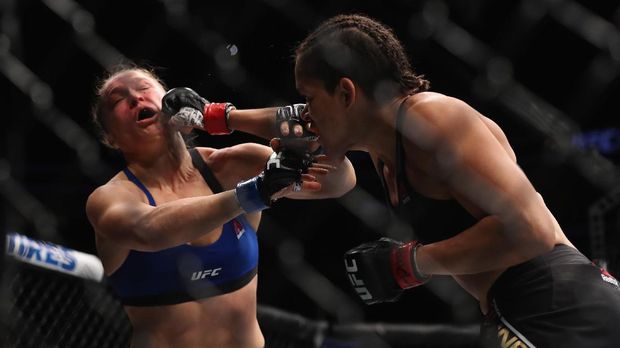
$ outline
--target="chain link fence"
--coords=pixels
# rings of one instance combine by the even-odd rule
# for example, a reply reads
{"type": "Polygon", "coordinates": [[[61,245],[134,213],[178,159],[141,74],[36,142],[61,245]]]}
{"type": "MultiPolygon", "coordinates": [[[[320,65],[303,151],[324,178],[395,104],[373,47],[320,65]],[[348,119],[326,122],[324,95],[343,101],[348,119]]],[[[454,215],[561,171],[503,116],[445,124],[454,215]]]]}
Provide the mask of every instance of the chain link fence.
{"type": "MultiPolygon", "coordinates": [[[[518,161],[555,214],[570,240],[585,254],[619,275],[620,185],[620,124],[615,117],[620,83],[620,5],[615,1],[557,0],[474,1],[426,0],[363,1],[343,0],[328,2],[266,0],[215,2],[177,0],[5,0],[0,2],[0,81],[5,123],[0,132],[0,231],[22,231],[29,236],[95,253],[92,232],[83,212],[86,196],[120,169],[123,159],[99,146],[86,114],[98,78],[121,62],[134,62],[154,67],[171,86],[189,85],[211,100],[231,101],[242,108],[297,103],[290,61],[291,50],[319,21],[338,13],[363,12],[393,27],[411,54],[413,66],[432,81],[433,89],[463,98],[502,126],[518,154],[518,161]]],[[[279,202],[278,208],[265,213],[259,235],[261,252],[260,321],[269,346],[286,347],[410,347],[435,341],[435,346],[468,346],[475,335],[478,313],[474,301],[452,282],[438,278],[394,306],[362,307],[350,293],[340,265],[342,253],[353,246],[385,235],[403,237],[400,227],[384,219],[379,181],[366,156],[350,154],[358,176],[358,188],[340,199],[321,202],[279,202]],[[423,315],[412,315],[405,309],[424,303],[423,315]]],[[[125,347],[131,330],[123,310],[100,281],[80,279],[9,258],[4,261],[1,289],[2,347],[125,347]]],[[[196,142],[216,147],[260,139],[240,134],[217,138],[201,134],[196,142]]]]}
{"type": "MultiPolygon", "coordinates": [[[[93,279],[92,272],[84,272],[84,264],[94,261],[83,258],[92,256],[54,244],[38,241],[21,235],[10,234],[1,285],[2,300],[0,304],[2,319],[2,347],[13,348],[106,348],[129,347],[131,326],[122,306],[105,283],[105,278],[93,279]],[[76,266],[66,273],[68,263],[76,266]],[[71,261],[67,263],[55,262],[62,259],[71,261]]],[[[438,324],[430,325],[374,323],[338,323],[325,320],[312,320],[300,315],[265,305],[259,305],[257,316],[266,341],[266,346],[272,348],[334,348],[351,347],[396,348],[403,347],[467,348],[476,346],[478,327],[474,325],[460,325],[438,324]]],[[[100,266],[90,263],[90,271],[100,266]]]]}
{"type": "Polygon", "coordinates": [[[4,319],[7,330],[7,341],[3,347],[30,347],[34,348],[55,347],[128,347],[131,330],[128,320],[121,305],[101,283],[74,277],[11,260],[4,275],[4,319]]]}

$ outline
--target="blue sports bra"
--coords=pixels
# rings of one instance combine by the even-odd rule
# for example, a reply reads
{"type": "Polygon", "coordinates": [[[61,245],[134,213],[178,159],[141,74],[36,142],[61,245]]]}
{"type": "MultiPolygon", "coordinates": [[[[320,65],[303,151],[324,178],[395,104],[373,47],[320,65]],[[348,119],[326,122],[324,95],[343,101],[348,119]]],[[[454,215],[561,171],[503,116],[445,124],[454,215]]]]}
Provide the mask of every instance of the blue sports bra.
{"type": "MultiPolygon", "coordinates": [[[[108,282],[125,306],[152,306],[176,304],[214,296],[234,291],[241,288],[250,282],[257,273],[258,257],[258,246],[256,232],[242,215],[224,224],[220,238],[212,244],[204,246],[181,245],[154,252],[147,252],[131,250],[122,265],[108,277],[108,282]]],[[[205,180],[214,193],[222,192],[221,186],[196,149],[189,149],[194,166],[199,169],[205,180]]],[[[152,206],[157,205],[149,191],[129,169],[125,168],[123,173],[144,192],[152,206]]]]}

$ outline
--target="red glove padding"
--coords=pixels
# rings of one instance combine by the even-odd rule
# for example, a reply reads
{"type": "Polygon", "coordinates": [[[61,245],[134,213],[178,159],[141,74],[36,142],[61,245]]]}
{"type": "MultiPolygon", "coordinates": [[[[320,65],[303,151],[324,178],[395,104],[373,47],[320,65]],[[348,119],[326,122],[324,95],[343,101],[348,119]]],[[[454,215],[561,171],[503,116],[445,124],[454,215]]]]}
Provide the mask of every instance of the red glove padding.
{"type": "Polygon", "coordinates": [[[392,273],[397,283],[402,289],[406,289],[418,286],[423,284],[429,280],[431,276],[426,276],[422,274],[416,269],[415,262],[415,254],[418,247],[423,246],[417,241],[412,241],[395,247],[391,250],[390,261],[392,273]]]}
{"type": "Polygon", "coordinates": [[[228,114],[234,107],[231,103],[206,103],[204,107],[203,114],[203,127],[209,134],[218,135],[229,134],[232,132],[229,128],[227,124],[227,120],[228,114]]]}
{"type": "Polygon", "coordinates": [[[404,243],[385,237],[378,240],[362,244],[346,252],[344,256],[345,266],[350,283],[361,300],[368,304],[397,301],[404,289],[421,285],[429,280],[431,276],[425,276],[418,272],[414,264],[416,248],[421,245],[415,241],[404,243]]]}
{"type": "Polygon", "coordinates": [[[162,98],[162,113],[170,117],[169,123],[180,129],[188,127],[193,128],[199,128],[205,130],[211,134],[229,134],[231,131],[227,124],[229,112],[236,108],[230,103],[211,103],[189,87],[178,87],[169,90],[162,98]]]}

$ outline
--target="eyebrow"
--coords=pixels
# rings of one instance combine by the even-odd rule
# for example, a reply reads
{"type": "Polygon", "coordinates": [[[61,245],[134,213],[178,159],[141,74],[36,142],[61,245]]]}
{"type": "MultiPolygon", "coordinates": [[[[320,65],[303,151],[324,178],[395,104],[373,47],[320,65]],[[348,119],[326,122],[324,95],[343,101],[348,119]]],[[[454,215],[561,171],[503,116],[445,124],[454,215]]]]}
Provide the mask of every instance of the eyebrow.
{"type": "MultiPolygon", "coordinates": [[[[105,93],[106,96],[110,96],[114,94],[121,94],[124,89],[127,88],[125,84],[120,86],[116,86],[105,93]]],[[[131,78],[130,82],[137,83],[146,83],[150,85],[151,86],[153,86],[153,83],[148,79],[144,77],[133,77],[135,78],[131,78]]]]}
{"type": "Polygon", "coordinates": [[[132,78],[132,82],[136,82],[138,83],[145,82],[149,84],[153,84],[152,83],[151,79],[144,77],[134,77],[136,78],[132,78]]]}
{"type": "Polygon", "coordinates": [[[122,93],[122,90],[126,87],[116,86],[105,93],[106,96],[109,96],[114,94],[118,94],[122,93]]]}

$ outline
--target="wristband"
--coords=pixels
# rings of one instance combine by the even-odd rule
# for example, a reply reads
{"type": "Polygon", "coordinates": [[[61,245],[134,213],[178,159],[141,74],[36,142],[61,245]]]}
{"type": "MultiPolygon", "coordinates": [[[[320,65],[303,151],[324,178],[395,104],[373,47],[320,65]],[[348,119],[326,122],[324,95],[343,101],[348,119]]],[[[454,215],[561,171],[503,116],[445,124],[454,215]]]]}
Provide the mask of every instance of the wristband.
{"type": "Polygon", "coordinates": [[[427,275],[421,272],[419,269],[417,262],[417,249],[423,245],[416,241],[411,254],[411,260],[413,275],[414,273],[415,277],[425,282],[431,278],[431,275],[427,275]]]}
{"type": "Polygon", "coordinates": [[[248,180],[237,184],[235,191],[235,195],[239,204],[243,210],[247,213],[251,213],[264,210],[270,207],[265,204],[261,197],[258,187],[258,176],[248,180]]]}
{"type": "Polygon", "coordinates": [[[203,113],[204,115],[203,123],[203,127],[209,134],[218,135],[223,135],[232,133],[228,126],[228,119],[230,111],[236,108],[230,103],[209,103],[205,105],[203,113]]]}
{"type": "Polygon", "coordinates": [[[229,131],[230,132],[234,131],[233,130],[229,125],[230,112],[233,110],[236,110],[236,107],[231,103],[226,103],[225,112],[225,120],[226,126],[229,131]]]}
{"type": "Polygon", "coordinates": [[[421,246],[417,241],[413,241],[392,249],[390,257],[391,257],[391,266],[394,277],[401,289],[406,289],[421,285],[430,279],[430,276],[423,275],[416,267],[415,262],[416,249],[421,246]]]}

